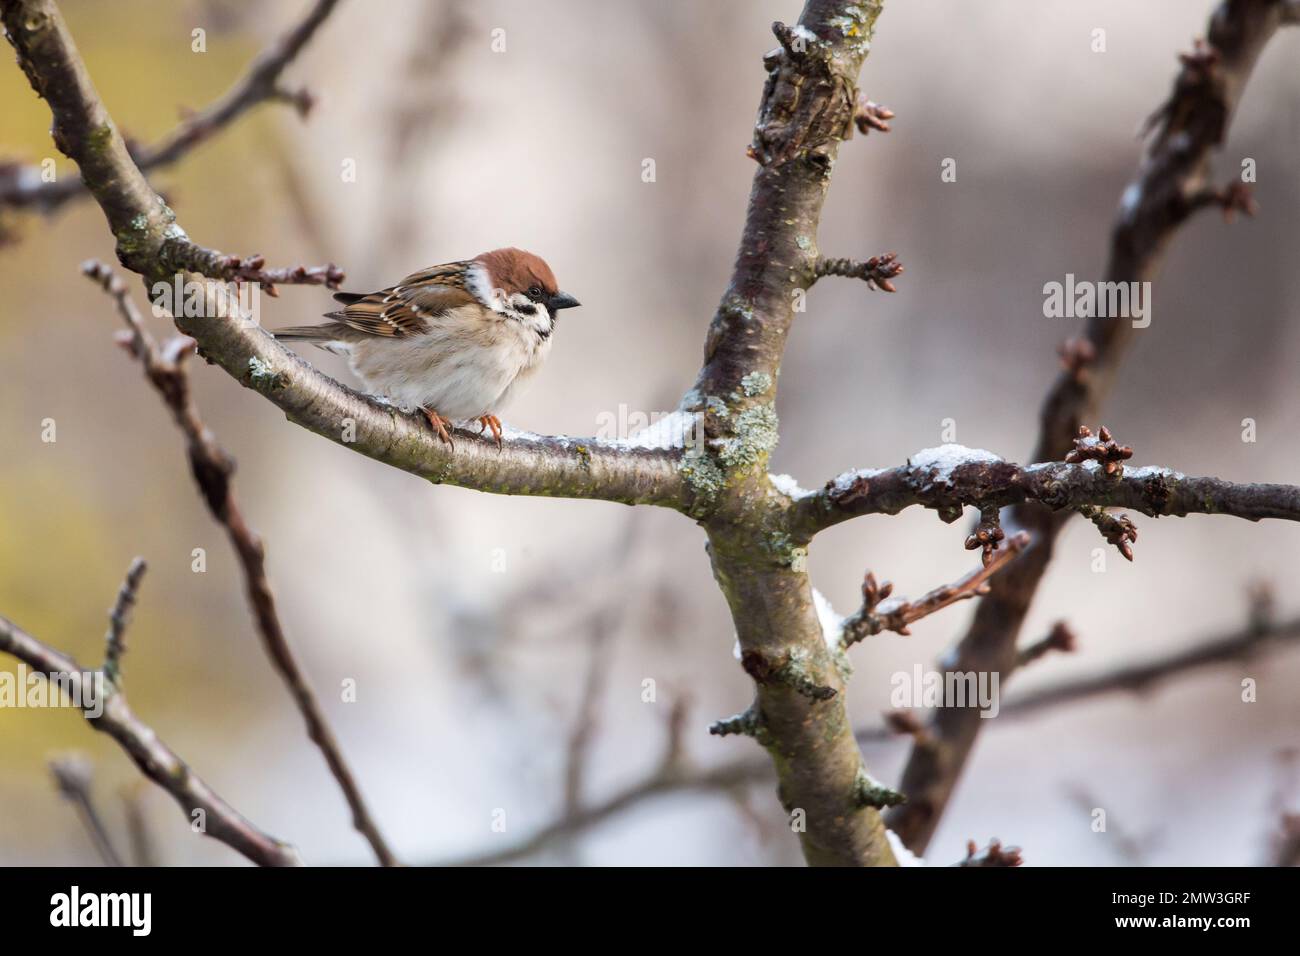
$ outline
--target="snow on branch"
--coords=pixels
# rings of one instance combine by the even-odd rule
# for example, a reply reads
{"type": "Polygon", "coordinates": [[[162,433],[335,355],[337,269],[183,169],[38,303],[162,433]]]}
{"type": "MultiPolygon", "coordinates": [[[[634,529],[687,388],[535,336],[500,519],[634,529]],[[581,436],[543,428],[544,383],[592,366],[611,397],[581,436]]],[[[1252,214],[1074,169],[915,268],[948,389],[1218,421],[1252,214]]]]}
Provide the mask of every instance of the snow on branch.
{"type": "Polygon", "coordinates": [[[859,515],[896,514],[907,507],[920,506],[937,511],[944,521],[956,521],[965,505],[985,509],[1035,501],[1053,510],[1123,507],[1152,517],[1221,514],[1255,521],[1267,518],[1300,521],[1300,487],[1281,484],[1240,484],[1213,477],[1190,477],[1164,467],[1118,467],[1107,474],[1107,461],[1051,462],[1020,466],[984,452],[950,444],[918,453],[905,464],[891,469],[850,472],[828,483],[821,491],[794,501],[794,523],[806,536],[859,515]]]}

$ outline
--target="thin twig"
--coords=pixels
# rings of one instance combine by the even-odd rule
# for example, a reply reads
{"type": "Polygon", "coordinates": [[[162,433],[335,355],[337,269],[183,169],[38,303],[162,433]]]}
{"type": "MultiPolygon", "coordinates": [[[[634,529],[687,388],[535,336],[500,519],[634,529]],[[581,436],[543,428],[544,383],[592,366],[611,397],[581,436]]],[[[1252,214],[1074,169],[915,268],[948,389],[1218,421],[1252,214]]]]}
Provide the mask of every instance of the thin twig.
{"type": "Polygon", "coordinates": [[[1019,651],[1016,660],[1017,670],[1053,652],[1072,653],[1077,649],[1077,637],[1064,621],[1057,621],[1045,637],[1019,651]]]}
{"type": "Polygon", "coordinates": [[[879,289],[890,293],[898,291],[891,280],[905,271],[902,263],[897,261],[896,253],[891,252],[862,261],[845,258],[818,258],[814,266],[814,277],[836,276],[859,279],[865,281],[870,289],[879,289]]]}
{"type": "Polygon", "coordinates": [[[152,829],[145,808],[146,791],[142,782],[137,781],[132,785],[123,789],[120,795],[127,824],[132,863],[135,867],[153,867],[159,865],[159,860],[152,829]]]}
{"type": "MultiPolygon", "coordinates": [[[[219,99],[205,109],[188,115],[171,133],[155,144],[132,148],[132,156],[140,169],[147,172],[175,163],[197,145],[212,138],[253,107],[265,102],[282,102],[293,106],[300,116],[307,116],[314,98],[305,90],[289,91],[280,84],[282,74],[309,42],[337,5],[338,0],[316,0],[299,22],[262,51],[239,80],[219,99]]],[[[0,206],[36,208],[47,213],[56,210],[69,200],[89,194],[78,176],[45,182],[38,169],[14,163],[0,164],[0,206]]]]}
{"type": "Polygon", "coordinates": [[[966,858],[955,865],[959,867],[1017,867],[1023,864],[1020,847],[1003,847],[999,840],[994,839],[981,851],[975,841],[968,841],[966,858]]]}
{"type": "MultiPolygon", "coordinates": [[[[109,681],[104,681],[103,710],[97,717],[84,710],[83,715],[92,728],[112,736],[145,775],[169,793],[184,810],[189,824],[200,827],[202,832],[232,848],[260,866],[296,866],[302,864],[295,848],[260,831],[211,789],[150,727],[138,719],[128,706],[125,692],[109,681]]],[[[40,642],[4,617],[0,617],[0,651],[20,660],[49,679],[58,680],[75,697],[85,700],[95,692],[85,686],[101,672],[86,670],[72,658],[40,642]]]]}
{"type": "Polygon", "coordinates": [[[49,767],[61,796],[74,805],[85,829],[106,866],[121,867],[123,863],[94,804],[91,793],[91,785],[93,773],[89,760],[82,755],[67,755],[49,760],[49,767]]]}
{"type": "Polygon", "coordinates": [[[1028,543],[1028,535],[1022,533],[1014,536],[995,552],[988,562],[951,584],[934,589],[915,601],[888,598],[893,588],[891,583],[877,584],[874,574],[867,572],[862,588],[864,605],[845,621],[842,644],[845,648],[883,631],[892,631],[902,635],[910,634],[909,625],[956,602],[988,594],[988,580],[1018,555],[1028,543]]]}
{"type": "Polygon", "coordinates": [[[104,668],[105,675],[115,682],[120,682],[120,661],[126,649],[125,640],[125,632],[131,610],[136,600],[137,593],[147,567],[145,560],[137,556],[130,566],[109,616],[109,627],[105,638],[106,652],[104,668]]]}
{"type": "Polygon", "coordinates": [[[122,281],[103,263],[87,262],[82,271],[112,296],[130,331],[130,347],[185,436],[192,473],[213,518],[225,528],[241,566],[249,603],[260,638],[273,666],[289,690],[305,722],[309,737],[318,746],[351,809],[354,827],[366,838],[382,865],[391,866],[398,862],[382,837],[313,690],[292,651],[279,618],[272,589],[266,573],[264,545],[248,526],[230,485],[234,463],[203,422],[192,399],[183,361],[193,343],[183,339],[161,349],[149,334],[122,281]]]}

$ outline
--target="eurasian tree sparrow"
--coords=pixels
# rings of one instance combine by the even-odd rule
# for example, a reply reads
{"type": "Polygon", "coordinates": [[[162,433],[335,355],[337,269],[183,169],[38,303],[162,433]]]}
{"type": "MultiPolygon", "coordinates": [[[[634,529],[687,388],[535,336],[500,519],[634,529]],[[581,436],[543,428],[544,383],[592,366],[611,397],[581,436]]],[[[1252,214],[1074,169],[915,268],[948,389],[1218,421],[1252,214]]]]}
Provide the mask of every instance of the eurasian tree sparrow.
{"type": "Polygon", "coordinates": [[[306,341],[349,358],[351,368],[370,389],[403,407],[421,410],[442,440],[453,445],[449,430],[453,421],[477,420],[482,428],[490,428],[500,448],[502,427],[496,415],[521,382],[537,370],[550,351],[558,310],[580,305],[575,298],[559,290],[552,270],[540,257],[514,247],[490,251],[470,259],[431,267],[406,277],[396,286],[369,294],[339,292],[333,296],[344,308],[326,314],[327,324],[274,330],[277,340],[306,341]]]}

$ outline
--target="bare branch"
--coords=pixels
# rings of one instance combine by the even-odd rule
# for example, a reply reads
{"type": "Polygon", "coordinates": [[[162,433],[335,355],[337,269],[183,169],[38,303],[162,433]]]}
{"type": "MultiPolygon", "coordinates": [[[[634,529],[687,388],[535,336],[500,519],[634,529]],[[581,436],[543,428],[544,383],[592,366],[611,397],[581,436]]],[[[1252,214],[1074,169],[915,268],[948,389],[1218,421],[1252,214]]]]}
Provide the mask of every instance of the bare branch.
{"type": "Polygon", "coordinates": [[[1264,519],[1300,520],[1300,487],[1280,484],[1241,484],[1210,477],[1191,477],[1159,467],[1123,468],[1122,473],[1110,476],[1099,465],[1052,462],[1023,466],[963,446],[949,445],[919,453],[907,464],[890,469],[850,471],[828,483],[823,490],[795,500],[791,521],[802,537],[856,516],[872,514],[896,514],[907,507],[920,506],[937,511],[943,520],[956,520],[966,505],[983,509],[1033,502],[1056,511],[1120,506],[1153,517],[1219,513],[1252,521],[1264,519]]]}
{"type": "MultiPolygon", "coordinates": [[[[308,12],[298,23],[259,54],[247,71],[225,95],[202,111],[189,115],[164,140],[150,146],[133,148],[132,155],[139,169],[146,172],[175,163],[197,145],[211,138],[249,110],[264,102],[283,102],[291,105],[305,118],[314,102],[307,90],[289,91],[280,84],[283,72],[298,55],[337,6],[338,0],[316,0],[308,12]]],[[[49,214],[70,200],[87,194],[84,183],[72,177],[47,183],[38,169],[17,164],[0,165],[0,207],[32,207],[49,214]]]]}
{"type": "Polygon", "coordinates": [[[49,760],[49,767],[61,796],[73,804],[83,825],[105,865],[111,867],[122,867],[123,863],[110,838],[91,796],[92,768],[88,759],[81,755],[67,755],[49,760]]]}
{"type": "Polygon", "coordinates": [[[351,809],[354,826],[370,844],[378,860],[387,867],[398,863],[382,837],[315,694],[291,648],[279,617],[265,565],[265,549],[259,537],[248,527],[230,484],[235,464],[203,422],[191,397],[187,375],[182,363],[189,350],[187,340],[172,347],[168,355],[151,339],[122,281],[103,263],[87,262],[82,271],[112,296],[132,335],[131,348],[185,436],[192,473],[213,518],[224,527],[240,564],[251,609],[260,638],[273,666],[289,690],[303,718],[310,739],[318,746],[351,809]]]}
{"type": "Polygon", "coordinates": [[[1054,652],[1071,653],[1077,649],[1077,637],[1065,622],[1057,621],[1045,637],[1019,651],[1016,661],[1017,670],[1054,652]]]}
{"type": "Polygon", "coordinates": [[[988,580],[1023,550],[1030,538],[1022,532],[1006,542],[1006,546],[996,551],[990,560],[952,584],[935,588],[913,603],[897,599],[888,600],[893,584],[878,585],[873,574],[867,573],[862,589],[864,599],[863,606],[845,621],[842,643],[845,648],[883,631],[893,631],[901,635],[910,635],[909,625],[926,616],[960,601],[988,593],[988,580]]]}
{"type": "Polygon", "coordinates": [[[129,568],[109,617],[109,627],[105,637],[106,651],[105,663],[103,670],[107,678],[117,683],[120,679],[120,660],[125,651],[125,632],[131,609],[135,603],[137,592],[147,567],[143,558],[136,557],[129,568]]]}
{"type": "Polygon", "coordinates": [[[120,793],[127,825],[131,851],[132,865],[139,867],[152,867],[160,865],[150,822],[145,811],[145,785],[143,781],[137,781],[132,785],[124,788],[120,793]]]}
{"type": "Polygon", "coordinates": [[[898,291],[891,280],[904,272],[904,265],[897,261],[896,254],[891,252],[862,261],[843,258],[818,258],[814,266],[814,277],[819,278],[826,276],[836,276],[859,279],[865,281],[870,289],[879,289],[890,293],[898,291]]]}
{"type": "MultiPolygon", "coordinates": [[[[1199,64],[1196,57],[1184,58],[1169,99],[1155,114],[1153,132],[1135,176],[1123,193],[1111,238],[1105,281],[1122,283],[1151,281],[1177,228],[1206,203],[1195,198],[1208,184],[1211,154],[1224,143],[1229,123],[1261,52],[1282,24],[1293,20],[1288,4],[1272,0],[1223,0],[1211,14],[1206,34],[1213,61],[1199,64]]],[[[966,671],[1007,672],[1014,664],[1017,637],[1051,555],[1053,542],[1071,512],[1052,514],[1029,502],[1012,509],[1007,526],[1028,530],[1036,537],[1028,554],[996,579],[956,650],[956,667],[966,671]]],[[[1057,461],[1066,455],[1082,422],[1095,418],[1135,332],[1131,323],[1098,316],[1088,320],[1084,340],[1088,347],[1072,349],[1042,408],[1040,430],[1031,460],[1057,461]]],[[[889,825],[913,852],[923,855],[984,722],[972,711],[952,707],[939,716],[933,729],[942,747],[913,751],[901,785],[912,799],[908,806],[891,811],[889,825]]]]}
{"type": "Polygon", "coordinates": [[[994,838],[984,850],[979,850],[976,841],[968,841],[966,859],[954,865],[960,867],[1019,867],[1023,862],[1021,851],[1018,847],[1004,847],[994,838]]]}
{"type": "Polygon", "coordinates": [[[780,365],[794,317],[791,282],[807,289],[816,279],[817,256],[815,239],[838,145],[852,133],[857,93],[856,82],[883,5],[879,1],[809,0],[795,28],[775,27],[779,47],[764,58],[768,74],[749,153],[757,162],[745,223],[731,279],[713,319],[705,342],[705,362],[684,409],[699,412],[707,441],[705,457],[686,478],[697,497],[688,511],[706,526],[714,575],[728,602],[741,648],[741,664],[756,684],[752,713],[760,716],[761,739],[777,766],[782,805],[806,813],[807,830],[799,834],[806,859],[812,865],[891,865],[895,863],[878,809],[860,805],[857,788],[863,761],[844,708],[843,677],[836,668],[815,611],[810,583],[797,560],[780,496],[772,494],[766,466],[778,432],[775,403],[780,365]]]}
{"type": "Polygon", "coordinates": [[[896,115],[894,111],[883,105],[874,102],[859,94],[853,119],[858,131],[865,136],[873,129],[883,133],[889,132],[891,128],[888,121],[894,119],[896,115]]]}
{"type": "Polygon", "coordinates": [[[344,272],[332,263],[321,266],[297,266],[266,269],[264,256],[258,255],[246,257],[224,254],[218,251],[204,248],[187,241],[167,243],[164,249],[164,255],[170,268],[178,272],[187,271],[216,279],[237,282],[257,282],[271,297],[279,296],[275,284],[308,285],[320,285],[337,290],[346,277],[344,272]]]}
{"type": "MultiPolygon", "coordinates": [[[[95,717],[89,710],[83,713],[92,728],[110,735],[127,753],[142,773],[172,795],[192,825],[202,822],[202,832],[236,850],[260,866],[291,866],[302,865],[295,848],[260,831],[213,791],[158,735],[131,712],[124,692],[111,681],[104,680],[103,712],[95,717]]],[[[85,670],[72,658],[45,645],[5,618],[0,616],[0,651],[15,657],[49,679],[57,679],[75,697],[84,700],[94,697],[94,690],[84,686],[102,672],[85,670]]]]}

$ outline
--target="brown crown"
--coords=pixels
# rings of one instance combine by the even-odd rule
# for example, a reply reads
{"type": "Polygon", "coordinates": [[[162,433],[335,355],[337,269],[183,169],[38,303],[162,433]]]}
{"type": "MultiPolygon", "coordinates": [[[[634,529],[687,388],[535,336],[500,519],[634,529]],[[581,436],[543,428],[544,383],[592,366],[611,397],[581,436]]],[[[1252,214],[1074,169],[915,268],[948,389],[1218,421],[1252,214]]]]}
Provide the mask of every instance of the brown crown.
{"type": "Polygon", "coordinates": [[[523,292],[534,286],[539,286],[549,295],[554,295],[559,289],[553,272],[543,259],[532,253],[515,248],[503,248],[477,255],[476,260],[484,265],[491,279],[491,285],[508,293],[523,292]]]}

